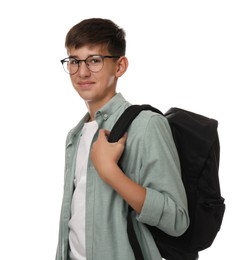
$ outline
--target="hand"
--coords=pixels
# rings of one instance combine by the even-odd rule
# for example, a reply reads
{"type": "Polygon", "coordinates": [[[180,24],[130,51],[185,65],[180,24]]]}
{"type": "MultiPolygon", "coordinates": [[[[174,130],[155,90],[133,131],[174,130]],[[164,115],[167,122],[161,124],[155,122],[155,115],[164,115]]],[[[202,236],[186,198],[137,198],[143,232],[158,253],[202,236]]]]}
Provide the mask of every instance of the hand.
{"type": "Polygon", "coordinates": [[[126,141],[127,139],[127,134],[126,134],[117,142],[113,143],[109,143],[107,139],[110,133],[108,130],[104,130],[102,128],[99,132],[98,138],[96,142],[92,144],[91,155],[91,159],[93,163],[101,178],[105,180],[112,174],[114,166],[115,167],[117,167],[118,162],[124,150],[126,141]]]}
{"type": "Polygon", "coordinates": [[[122,171],[117,164],[120,158],[124,151],[125,145],[127,138],[127,134],[124,135],[118,142],[114,143],[109,143],[107,139],[110,132],[106,130],[100,130],[99,135],[97,141],[93,145],[91,151],[91,159],[101,179],[113,188],[137,213],[140,213],[145,199],[146,193],[146,189],[135,182],[128,177],[122,171]]]}

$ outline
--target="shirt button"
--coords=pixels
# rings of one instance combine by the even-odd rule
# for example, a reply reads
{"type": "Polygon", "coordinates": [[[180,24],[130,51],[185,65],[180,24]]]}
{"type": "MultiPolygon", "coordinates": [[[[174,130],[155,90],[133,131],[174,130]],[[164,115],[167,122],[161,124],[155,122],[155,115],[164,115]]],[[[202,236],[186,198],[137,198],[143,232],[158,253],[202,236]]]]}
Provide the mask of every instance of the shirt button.
{"type": "Polygon", "coordinates": [[[107,120],[108,119],[108,115],[106,114],[104,114],[103,117],[104,120],[107,120]]]}

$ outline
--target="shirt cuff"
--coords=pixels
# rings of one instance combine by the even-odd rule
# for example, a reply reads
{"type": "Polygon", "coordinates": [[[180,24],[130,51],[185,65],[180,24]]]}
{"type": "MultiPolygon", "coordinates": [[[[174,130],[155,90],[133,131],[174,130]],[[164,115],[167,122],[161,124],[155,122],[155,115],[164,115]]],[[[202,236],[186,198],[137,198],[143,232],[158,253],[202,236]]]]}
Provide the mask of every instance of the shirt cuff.
{"type": "Polygon", "coordinates": [[[164,205],[164,196],[159,192],[155,190],[148,188],[146,188],[146,195],[145,199],[141,212],[136,216],[137,220],[143,223],[145,223],[152,226],[157,226],[162,216],[163,209],[164,205]],[[150,213],[153,212],[153,214],[150,213]]]}

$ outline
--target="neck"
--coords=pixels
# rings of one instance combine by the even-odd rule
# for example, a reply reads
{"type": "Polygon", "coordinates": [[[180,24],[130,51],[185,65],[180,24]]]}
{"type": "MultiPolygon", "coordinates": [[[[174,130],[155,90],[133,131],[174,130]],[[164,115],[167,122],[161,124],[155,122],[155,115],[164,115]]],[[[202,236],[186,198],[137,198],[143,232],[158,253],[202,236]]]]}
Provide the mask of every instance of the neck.
{"type": "Polygon", "coordinates": [[[87,107],[88,111],[90,115],[89,122],[95,120],[95,116],[96,112],[102,108],[116,93],[115,92],[112,96],[108,97],[105,99],[100,100],[99,102],[85,101],[85,103],[87,107]]]}

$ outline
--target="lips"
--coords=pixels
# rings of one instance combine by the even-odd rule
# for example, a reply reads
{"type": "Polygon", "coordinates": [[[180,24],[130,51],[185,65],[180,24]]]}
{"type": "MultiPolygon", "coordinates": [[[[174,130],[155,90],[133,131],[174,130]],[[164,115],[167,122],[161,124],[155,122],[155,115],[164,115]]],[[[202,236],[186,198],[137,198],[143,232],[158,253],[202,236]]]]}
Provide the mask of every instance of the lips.
{"type": "Polygon", "coordinates": [[[95,82],[89,81],[82,81],[80,82],[79,82],[76,84],[80,87],[78,88],[85,89],[89,89],[93,86],[95,82]]]}

